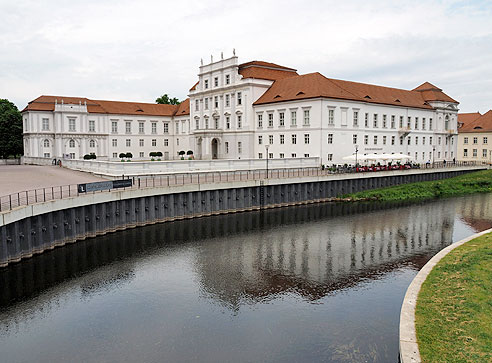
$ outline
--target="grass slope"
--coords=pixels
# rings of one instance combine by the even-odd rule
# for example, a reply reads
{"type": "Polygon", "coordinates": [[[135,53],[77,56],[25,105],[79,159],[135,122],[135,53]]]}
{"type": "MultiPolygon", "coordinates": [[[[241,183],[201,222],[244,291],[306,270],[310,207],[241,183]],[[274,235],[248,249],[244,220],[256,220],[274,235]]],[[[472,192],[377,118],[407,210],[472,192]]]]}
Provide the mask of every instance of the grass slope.
{"type": "Polygon", "coordinates": [[[433,181],[413,183],[378,189],[371,190],[350,194],[344,195],[345,198],[350,198],[354,200],[369,200],[373,199],[383,201],[421,200],[462,195],[480,192],[492,192],[492,170],[485,170],[438,181],[433,181]]]}
{"type": "Polygon", "coordinates": [[[492,362],[492,233],[468,242],[452,251],[441,260],[431,272],[423,284],[417,300],[416,315],[416,331],[422,362],[492,362]]]}

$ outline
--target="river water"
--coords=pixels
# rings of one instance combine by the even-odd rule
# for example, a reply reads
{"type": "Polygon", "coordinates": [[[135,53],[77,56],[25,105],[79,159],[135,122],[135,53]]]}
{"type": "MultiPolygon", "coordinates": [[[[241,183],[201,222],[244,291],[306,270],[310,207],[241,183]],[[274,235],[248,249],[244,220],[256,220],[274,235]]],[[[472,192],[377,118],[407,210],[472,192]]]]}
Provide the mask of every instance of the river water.
{"type": "Polygon", "coordinates": [[[0,362],[191,362],[394,362],[398,360],[398,329],[400,308],[406,289],[417,272],[434,254],[446,246],[476,232],[492,227],[492,194],[471,196],[403,206],[372,204],[321,204],[187,220],[133,229],[91,239],[58,249],[0,270],[0,362]]]}

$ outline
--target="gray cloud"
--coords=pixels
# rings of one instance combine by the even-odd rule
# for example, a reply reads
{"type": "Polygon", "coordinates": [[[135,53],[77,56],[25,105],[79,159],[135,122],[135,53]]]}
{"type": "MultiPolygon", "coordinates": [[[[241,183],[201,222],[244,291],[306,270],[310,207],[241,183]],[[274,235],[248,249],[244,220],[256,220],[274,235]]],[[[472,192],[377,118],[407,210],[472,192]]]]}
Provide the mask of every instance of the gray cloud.
{"type": "Polygon", "coordinates": [[[165,1],[90,0],[78,3],[64,0],[30,1],[20,0],[14,1],[0,0],[2,19],[0,23],[0,97],[12,99],[21,109],[31,100],[42,94],[49,94],[106,99],[152,102],[164,92],[184,99],[190,87],[195,83],[200,59],[209,60],[212,53],[217,60],[222,50],[228,56],[235,47],[242,62],[259,59],[278,63],[296,68],[302,73],[318,71],[329,77],[411,89],[426,81],[430,81],[461,102],[461,111],[485,111],[492,108],[492,29],[489,25],[492,8],[488,1],[416,1],[405,3],[386,0],[376,1],[280,1],[256,0],[236,3],[222,0],[169,2],[165,1]]]}

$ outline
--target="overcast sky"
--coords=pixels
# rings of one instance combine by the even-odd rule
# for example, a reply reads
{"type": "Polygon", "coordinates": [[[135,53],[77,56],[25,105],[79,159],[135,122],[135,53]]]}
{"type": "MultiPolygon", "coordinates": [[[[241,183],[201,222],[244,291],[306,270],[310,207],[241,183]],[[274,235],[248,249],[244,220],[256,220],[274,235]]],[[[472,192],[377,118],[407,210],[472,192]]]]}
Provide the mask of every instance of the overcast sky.
{"type": "Polygon", "coordinates": [[[209,62],[211,53],[218,60],[222,50],[227,58],[235,47],[240,62],[264,60],[295,68],[301,73],[319,72],[328,77],[409,89],[429,81],[460,102],[461,112],[484,112],[492,108],[492,1],[407,1],[385,0],[259,1],[191,0],[174,1],[120,0],[87,0],[78,2],[71,0],[0,0],[0,98],[8,98],[21,109],[31,100],[41,95],[76,96],[98,99],[152,102],[164,92],[184,100],[189,89],[196,81],[200,59],[209,62]]]}

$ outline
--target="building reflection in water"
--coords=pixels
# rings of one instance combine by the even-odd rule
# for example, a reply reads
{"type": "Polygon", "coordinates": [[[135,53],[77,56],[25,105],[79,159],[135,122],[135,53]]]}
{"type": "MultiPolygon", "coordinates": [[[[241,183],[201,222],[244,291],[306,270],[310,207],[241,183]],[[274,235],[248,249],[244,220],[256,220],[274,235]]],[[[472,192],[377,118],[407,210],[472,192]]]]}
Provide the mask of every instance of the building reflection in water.
{"type": "Polygon", "coordinates": [[[244,303],[248,304],[275,298],[284,293],[295,293],[313,302],[332,292],[353,286],[365,280],[374,279],[404,264],[418,269],[437,251],[451,243],[456,213],[471,224],[492,219],[489,197],[448,200],[411,206],[371,204],[321,204],[187,220],[127,230],[66,246],[0,270],[0,321],[5,322],[6,316],[17,316],[10,310],[32,298],[35,309],[46,309],[59,303],[57,299],[63,291],[76,285],[82,297],[88,298],[102,289],[112,289],[131,280],[140,260],[156,254],[169,253],[192,247],[195,257],[194,270],[200,282],[202,293],[235,311],[244,303]]]}

